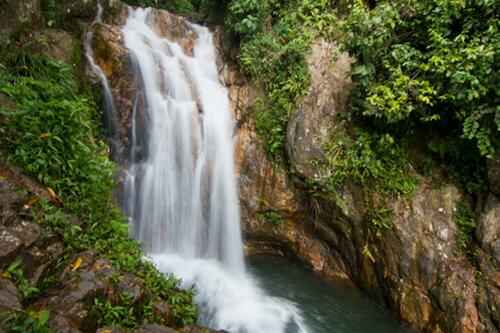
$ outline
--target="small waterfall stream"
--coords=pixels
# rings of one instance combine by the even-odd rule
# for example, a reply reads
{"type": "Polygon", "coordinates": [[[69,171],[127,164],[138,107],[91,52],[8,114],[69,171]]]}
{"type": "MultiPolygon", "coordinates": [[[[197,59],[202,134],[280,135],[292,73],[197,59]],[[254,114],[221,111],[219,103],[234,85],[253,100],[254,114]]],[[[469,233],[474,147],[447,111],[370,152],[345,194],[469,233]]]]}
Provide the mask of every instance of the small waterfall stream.
{"type": "MultiPolygon", "coordinates": [[[[245,269],[240,223],[238,196],[233,154],[233,121],[230,109],[227,90],[219,81],[216,65],[216,53],[211,34],[207,28],[192,24],[188,26],[197,36],[192,55],[186,54],[181,46],[158,35],[152,27],[150,9],[130,8],[128,19],[122,30],[125,44],[135,65],[136,76],[142,84],[139,92],[144,99],[143,117],[146,129],[139,133],[135,123],[140,111],[136,108],[133,115],[131,161],[127,171],[125,190],[127,201],[125,208],[131,220],[133,237],[140,241],[146,251],[160,270],[166,273],[172,273],[182,279],[182,287],[196,286],[196,299],[201,311],[201,324],[233,333],[303,333],[307,332],[299,311],[295,305],[283,299],[267,296],[245,269]],[[139,144],[143,152],[138,157],[135,153],[139,144]]],[[[87,52],[91,66],[101,79],[105,90],[110,91],[105,76],[95,63],[89,46],[87,52]]],[[[87,42],[90,46],[91,34],[87,42]]]]}
{"type": "Polygon", "coordinates": [[[118,127],[118,122],[116,118],[116,112],[110,84],[104,72],[94,60],[94,53],[92,47],[93,33],[92,29],[93,25],[102,23],[103,8],[99,1],[97,4],[97,14],[89,30],[86,34],[84,40],[84,47],[85,55],[91,71],[98,79],[102,86],[106,112],[105,111],[104,118],[105,127],[108,132],[107,135],[113,155],[118,151],[118,144],[116,135],[116,131],[118,127]]]}

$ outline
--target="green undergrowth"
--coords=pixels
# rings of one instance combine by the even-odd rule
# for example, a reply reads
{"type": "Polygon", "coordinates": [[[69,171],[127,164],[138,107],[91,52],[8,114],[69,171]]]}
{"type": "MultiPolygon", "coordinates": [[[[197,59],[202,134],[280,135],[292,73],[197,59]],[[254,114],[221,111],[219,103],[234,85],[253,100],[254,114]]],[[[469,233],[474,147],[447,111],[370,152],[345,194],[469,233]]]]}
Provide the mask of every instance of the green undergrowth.
{"type": "Polygon", "coordinates": [[[181,0],[166,1],[164,0],[125,0],[124,2],[128,4],[133,6],[148,7],[160,8],[179,13],[189,13],[194,12],[196,5],[201,1],[181,0]]]}
{"type": "Polygon", "coordinates": [[[148,7],[163,9],[176,13],[205,21],[214,22],[220,21],[225,11],[227,1],[221,0],[123,0],[123,2],[133,6],[148,7]]]}
{"type": "Polygon", "coordinates": [[[290,114],[294,112],[301,97],[306,94],[310,84],[310,79],[306,61],[306,56],[314,39],[321,36],[328,38],[334,25],[334,18],[329,9],[329,2],[324,0],[319,1],[301,0],[287,2],[281,1],[254,1],[236,0],[229,3],[226,24],[227,29],[237,35],[240,40],[240,63],[243,71],[261,85],[265,92],[265,97],[256,103],[255,107],[256,129],[259,136],[263,139],[265,148],[269,156],[276,161],[282,160],[286,131],[286,127],[290,114]]]}
{"type": "Polygon", "coordinates": [[[363,188],[366,207],[368,211],[365,217],[368,229],[372,235],[379,237],[385,232],[392,229],[393,211],[388,207],[389,201],[401,198],[408,199],[413,195],[419,183],[418,177],[413,167],[407,152],[408,148],[387,133],[380,134],[359,128],[353,128],[350,133],[340,126],[333,131],[332,136],[324,145],[324,159],[316,161],[316,166],[320,172],[314,179],[307,182],[308,189],[316,195],[326,196],[335,202],[342,210],[347,210],[344,200],[340,194],[345,190],[344,186],[349,183],[357,185],[363,188]]]}
{"type": "Polygon", "coordinates": [[[34,311],[20,312],[13,315],[9,316],[3,320],[0,324],[4,327],[9,327],[8,333],[54,333],[54,331],[49,327],[48,323],[50,316],[50,312],[46,310],[39,311],[34,311]]]}
{"type": "Polygon", "coordinates": [[[22,262],[21,258],[16,258],[7,268],[2,274],[2,277],[7,278],[14,282],[19,292],[20,296],[22,300],[29,299],[40,292],[39,288],[32,286],[30,282],[26,277],[24,273],[22,262]]]}
{"type": "Polygon", "coordinates": [[[332,191],[337,191],[347,180],[367,186],[377,193],[383,193],[389,195],[411,195],[416,188],[418,182],[412,172],[411,165],[404,148],[389,134],[377,135],[358,129],[357,133],[352,137],[340,130],[335,135],[325,146],[326,161],[319,166],[323,171],[321,182],[332,191]]]}
{"type": "Polygon", "coordinates": [[[428,143],[427,154],[443,165],[469,194],[487,190],[485,160],[494,156],[499,147],[500,116],[498,83],[500,79],[498,66],[500,54],[499,16],[500,8],[498,1],[490,0],[469,1],[465,0],[414,0],[378,1],[371,9],[365,1],[355,0],[340,23],[345,48],[358,60],[352,72],[355,84],[352,114],[382,131],[410,139],[416,135],[426,134],[420,145],[428,143]]]}
{"type": "Polygon", "coordinates": [[[473,256],[471,245],[474,241],[474,235],[476,227],[476,223],[474,214],[468,203],[462,201],[457,203],[456,209],[454,213],[454,220],[458,230],[457,235],[457,243],[460,250],[469,256],[473,256]]]}
{"type": "Polygon", "coordinates": [[[369,223],[369,227],[371,232],[376,236],[380,237],[382,233],[388,230],[392,229],[393,223],[392,224],[393,214],[393,210],[384,207],[376,209],[374,208],[370,209],[367,215],[367,219],[369,223]]]}
{"type": "MultiPolygon", "coordinates": [[[[133,273],[144,280],[145,286],[152,294],[167,300],[172,307],[175,322],[180,326],[194,323],[197,315],[193,300],[193,291],[181,291],[175,278],[159,273],[151,263],[143,259],[143,254],[138,244],[128,238],[128,228],[124,217],[115,204],[112,196],[116,168],[108,157],[108,149],[100,134],[100,116],[89,93],[79,87],[69,66],[38,56],[16,52],[9,56],[4,56],[0,65],[0,92],[10,103],[11,107],[0,106],[0,116],[3,124],[0,128],[0,143],[11,163],[21,167],[25,173],[34,177],[48,189],[57,205],[42,201],[34,205],[35,217],[37,222],[62,236],[65,247],[61,262],[82,251],[91,250],[103,257],[109,259],[119,271],[133,273]]],[[[131,318],[122,316],[123,321],[112,322],[130,327],[142,323],[135,320],[147,321],[155,319],[143,311],[143,315],[131,318]]],[[[107,317],[103,311],[104,322],[108,323],[107,317]]]]}
{"type": "Polygon", "coordinates": [[[283,217],[278,210],[267,210],[257,213],[257,219],[273,225],[276,226],[282,225],[285,221],[283,217]]]}

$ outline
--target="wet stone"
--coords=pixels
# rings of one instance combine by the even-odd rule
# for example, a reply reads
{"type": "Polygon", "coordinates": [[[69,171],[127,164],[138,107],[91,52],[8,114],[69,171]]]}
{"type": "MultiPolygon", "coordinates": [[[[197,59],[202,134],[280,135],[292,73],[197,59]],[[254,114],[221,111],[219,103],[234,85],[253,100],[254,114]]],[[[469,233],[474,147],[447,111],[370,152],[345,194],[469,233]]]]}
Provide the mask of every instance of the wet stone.
{"type": "Polygon", "coordinates": [[[14,284],[9,280],[0,277],[0,312],[5,311],[16,310],[20,310],[22,308],[17,290],[14,284]]]}

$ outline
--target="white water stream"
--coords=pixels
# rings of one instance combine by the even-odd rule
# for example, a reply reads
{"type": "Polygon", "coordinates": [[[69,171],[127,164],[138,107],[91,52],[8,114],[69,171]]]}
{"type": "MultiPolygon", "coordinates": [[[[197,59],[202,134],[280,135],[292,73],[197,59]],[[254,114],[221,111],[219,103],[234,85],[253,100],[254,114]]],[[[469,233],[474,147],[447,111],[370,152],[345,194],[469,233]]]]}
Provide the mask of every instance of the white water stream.
{"type": "Polygon", "coordinates": [[[109,139],[113,154],[117,152],[118,143],[117,142],[116,131],[118,127],[118,123],[116,119],[116,112],[111,89],[107,78],[104,72],[94,60],[94,54],[92,46],[92,42],[94,34],[92,29],[94,25],[102,23],[103,8],[98,1],[97,8],[97,13],[96,17],[92,23],[90,28],[87,32],[84,39],[84,45],[85,55],[91,71],[94,75],[96,75],[102,86],[105,105],[106,110],[104,118],[105,126],[108,132],[107,135],[109,139]]]}
{"type": "Polygon", "coordinates": [[[196,300],[201,310],[201,324],[235,333],[267,333],[306,332],[300,312],[295,305],[285,300],[265,295],[245,268],[240,223],[237,183],[234,167],[233,121],[228,98],[228,91],[219,81],[216,65],[216,53],[211,34],[207,28],[192,24],[188,27],[198,35],[192,56],[185,53],[180,45],[159,36],[151,27],[151,13],[148,9],[130,8],[128,20],[122,30],[125,44],[134,60],[138,78],[142,84],[141,93],[145,101],[143,110],[134,110],[132,129],[132,162],[128,169],[126,186],[127,208],[133,227],[133,236],[138,239],[159,269],[166,273],[172,273],[182,279],[183,287],[197,286],[196,300]],[[142,132],[137,131],[137,112],[144,112],[145,126],[142,132]],[[141,157],[134,156],[135,146],[140,143],[146,147],[141,157]]]}

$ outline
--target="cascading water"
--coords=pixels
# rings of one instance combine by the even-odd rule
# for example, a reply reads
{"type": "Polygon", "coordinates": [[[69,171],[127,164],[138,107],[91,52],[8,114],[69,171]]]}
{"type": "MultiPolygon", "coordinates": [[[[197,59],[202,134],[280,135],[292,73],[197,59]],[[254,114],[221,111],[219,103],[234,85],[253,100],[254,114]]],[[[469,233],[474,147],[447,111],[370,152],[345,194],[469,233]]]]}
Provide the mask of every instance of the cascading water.
{"type": "Polygon", "coordinates": [[[95,19],[92,23],[91,29],[86,34],[84,40],[84,45],[85,55],[91,70],[94,75],[96,75],[102,85],[106,111],[104,116],[104,120],[106,125],[105,127],[108,131],[107,136],[109,138],[111,149],[113,154],[117,153],[119,145],[117,143],[116,132],[115,132],[118,127],[118,123],[116,119],[115,107],[111,89],[109,82],[104,72],[94,60],[94,53],[92,47],[93,33],[92,26],[102,23],[103,8],[98,1],[97,8],[97,14],[95,19]]]}
{"type": "Polygon", "coordinates": [[[181,277],[183,287],[197,286],[196,300],[201,310],[201,324],[217,329],[223,329],[233,333],[265,333],[306,332],[300,313],[295,305],[282,299],[266,296],[245,269],[241,236],[238,197],[233,155],[233,121],[229,106],[227,89],[219,82],[216,64],[216,54],[210,30],[190,23],[189,28],[197,37],[192,56],[186,54],[180,45],[159,36],[152,27],[150,9],[130,8],[127,21],[122,30],[125,44],[135,65],[136,77],[141,84],[138,93],[143,98],[142,109],[135,108],[133,116],[131,162],[128,168],[125,192],[128,200],[125,208],[133,226],[132,234],[139,241],[160,270],[181,277]],[[138,112],[142,112],[143,130],[139,134],[137,124],[138,112]]]}

